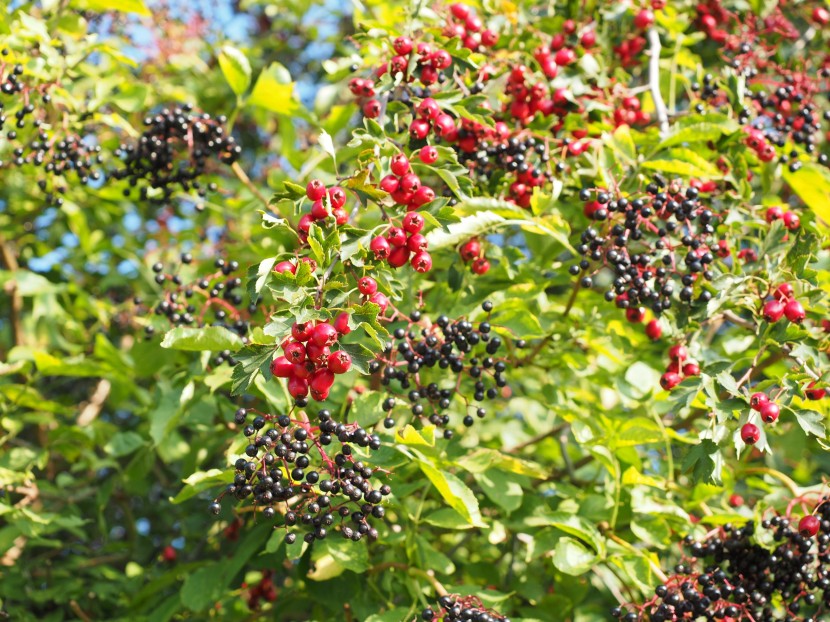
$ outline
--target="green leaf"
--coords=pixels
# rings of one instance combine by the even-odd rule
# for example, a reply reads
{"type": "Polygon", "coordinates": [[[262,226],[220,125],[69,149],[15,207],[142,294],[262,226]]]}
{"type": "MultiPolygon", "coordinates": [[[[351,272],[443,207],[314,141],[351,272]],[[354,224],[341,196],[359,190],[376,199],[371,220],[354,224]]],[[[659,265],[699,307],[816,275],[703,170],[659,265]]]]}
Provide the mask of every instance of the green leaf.
{"type": "Polygon", "coordinates": [[[235,351],[242,347],[243,343],[240,336],[226,328],[218,326],[210,326],[205,328],[177,327],[167,332],[161,343],[161,347],[175,350],[194,351],[215,351],[228,350],[235,351]]]}
{"type": "Polygon", "coordinates": [[[340,349],[346,352],[351,356],[353,369],[362,374],[369,374],[368,366],[370,362],[376,358],[375,354],[366,347],[359,343],[357,344],[340,344],[340,349]]]}
{"type": "Polygon", "coordinates": [[[231,471],[225,471],[218,469],[211,469],[207,471],[198,471],[192,474],[183,480],[185,487],[174,497],[170,499],[173,504],[179,504],[197,495],[206,490],[228,483],[232,480],[232,475],[231,471]]]}
{"type": "Polygon", "coordinates": [[[563,537],[558,540],[553,556],[553,564],[559,571],[572,576],[578,576],[590,571],[600,558],[597,555],[589,550],[582,544],[573,538],[567,537],[563,537]]]}
{"type": "Polygon", "coordinates": [[[104,448],[106,452],[114,457],[121,457],[130,454],[143,445],[145,441],[142,436],[135,432],[131,431],[121,432],[112,437],[104,448]]]}
{"type": "Polygon", "coordinates": [[[688,149],[675,151],[682,152],[682,155],[672,153],[673,159],[658,159],[645,161],[641,164],[641,168],[651,170],[655,170],[664,173],[674,175],[680,175],[686,177],[698,177],[706,179],[720,179],[723,175],[716,166],[696,153],[688,149]]]}
{"type": "Polygon", "coordinates": [[[230,45],[226,44],[222,48],[218,56],[218,62],[225,78],[233,91],[238,95],[244,94],[250,85],[252,72],[250,64],[245,55],[238,49],[230,45]]]}
{"type": "Polygon", "coordinates": [[[707,142],[719,139],[721,136],[731,134],[739,130],[739,125],[734,121],[725,117],[724,120],[718,123],[706,122],[693,123],[684,127],[680,127],[671,132],[666,138],[657,145],[656,150],[661,150],[671,146],[687,143],[694,143],[707,142]]]}
{"type": "Polygon", "coordinates": [[[75,8],[101,12],[116,11],[135,14],[148,17],[152,15],[142,0],[74,0],[69,4],[75,8]]]}
{"type": "Polygon", "coordinates": [[[218,567],[212,565],[197,570],[186,578],[180,592],[181,604],[193,611],[201,611],[207,608],[220,599],[225,585],[225,577],[218,567]]]}
{"type": "Polygon", "coordinates": [[[482,473],[474,474],[476,481],[490,500],[505,510],[508,514],[516,510],[521,506],[523,498],[523,493],[521,485],[516,480],[516,478],[501,471],[495,469],[491,469],[482,473]]]}
{"type": "Polygon", "coordinates": [[[235,357],[238,362],[233,371],[232,380],[232,387],[231,391],[233,395],[237,395],[243,392],[249,387],[255,376],[259,373],[267,374],[270,378],[270,364],[275,354],[275,347],[267,345],[252,345],[242,349],[236,353],[235,357]]]}
{"type": "Polygon", "coordinates": [[[716,443],[709,439],[702,439],[700,443],[692,447],[684,459],[683,466],[683,471],[692,471],[694,479],[696,482],[721,484],[721,476],[722,458],[718,447],[716,443]]]}
{"type": "Polygon", "coordinates": [[[821,413],[811,410],[804,410],[796,408],[785,408],[786,411],[792,412],[799,425],[806,434],[816,436],[817,438],[826,439],[826,428],[824,422],[824,417],[821,413]]]}
{"type": "Polygon", "coordinates": [[[783,179],[826,226],[830,226],[830,176],[830,172],[825,168],[813,163],[803,163],[802,167],[795,172],[791,172],[788,167],[782,167],[783,179]]]}
{"type": "Polygon", "coordinates": [[[418,465],[441,495],[447,504],[455,510],[468,521],[471,525],[482,528],[489,527],[482,519],[478,503],[472,490],[457,477],[449,472],[439,470],[427,462],[419,461],[418,465]]]}
{"type": "Polygon", "coordinates": [[[541,511],[525,519],[525,524],[538,527],[543,526],[554,527],[585,542],[593,548],[596,555],[604,558],[606,550],[604,539],[593,523],[579,515],[562,512],[541,511]]]}
{"type": "Polygon", "coordinates": [[[277,62],[273,62],[260,73],[252,92],[247,101],[248,104],[261,107],[281,115],[289,117],[294,116],[307,116],[294,95],[294,84],[288,71],[284,66],[277,62]]]}

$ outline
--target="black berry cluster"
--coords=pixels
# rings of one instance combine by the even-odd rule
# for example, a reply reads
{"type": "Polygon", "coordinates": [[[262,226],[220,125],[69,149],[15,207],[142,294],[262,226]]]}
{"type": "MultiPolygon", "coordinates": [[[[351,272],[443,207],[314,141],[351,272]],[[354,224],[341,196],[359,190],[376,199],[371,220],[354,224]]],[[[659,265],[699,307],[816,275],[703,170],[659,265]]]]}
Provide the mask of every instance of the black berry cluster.
{"type": "MultiPolygon", "coordinates": [[[[240,268],[237,261],[219,258],[214,261],[215,272],[185,283],[180,274],[166,272],[163,262],[156,262],[152,267],[156,283],[165,288],[161,300],[148,307],[140,297],[133,298],[138,314],[151,312],[155,315],[166,318],[171,326],[220,326],[235,332],[246,341],[249,328],[249,318],[259,310],[255,302],[243,307],[242,279],[231,275],[240,268]]],[[[235,362],[228,352],[219,354],[214,362],[218,365],[226,361],[233,366],[235,362]]],[[[191,253],[183,253],[180,259],[182,265],[190,264],[194,261],[191,253]]],[[[151,323],[144,328],[148,337],[155,335],[156,329],[151,323]]],[[[172,266],[173,270],[181,266],[172,266]]]]}
{"type": "Polygon", "coordinates": [[[578,249],[583,258],[569,268],[572,275],[581,275],[581,287],[589,288],[601,282],[603,273],[609,274],[610,286],[605,295],[606,300],[625,310],[631,322],[643,322],[646,306],[658,315],[672,306],[676,294],[681,302],[708,302],[712,293],[699,286],[696,294],[695,287],[701,276],[705,281],[714,277],[713,262],[723,252],[714,236],[719,215],[701,202],[699,189],[691,186],[684,188],[678,180],[667,183],[657,176],[642,194],[630,197],[616,196],[601,190],[582,190],[579,198],[585,202],[585,214],[597,223],[583,231],[578,249]]]}
{"type": "Polygon", "coordinates": [[[479,599],[474,596],[444,595],[439,600],[439,605],[436,609],[428,608],[422,612],[420,618],[425,621],[444,622],[511,622],[508,618],[484,607],[479,599]]]}
{"type": "Polygon", "coordinates": [[[343,538],[359,541],[365,536],[374,541],[379,533],[370,523],[370,519],[382,519],[385,514],[381,501],[392,492],[390,486],[371,482],[381,471],[364,463],[355,455],[357,451],[374,451],[382,446],[379,437],[368,432],[355,423],[343,423],[336,421],[329,410],[321,410],[313,423],[302,410],[277,416],[242,408],[235,413],[235,420],[248,440],[244,456],[235,461],[235,480],[209,507],[210,513],[217,514],[221,511],[220,500],[227,494],[239,500],[251,500],[264,518],[271,519],[281,514],[288,544],[295,542],[297,536],[293,527],[305,530],[304,540],[309,543],[326,537],[331,530],[339,530],[343,538]]]}
{"type": "MultiPolygon", "coordinates": [[[[228,121],[223,115],[215,118],[208,114],[195,112],[191,104],[171,109],[165,108],[158,113],[144,119],[145,130],[135,145],[121,145],[116,154],[123,159],[124,167],[114,173],[114,178],[127,180],[131,187],[139,186],[139,182],[146,182],[151,189],[159,191],[161,196],[148,191],[146,185],[140,188],[141,199],[169,199],[177,188],[187,192],[195,190],[200,197],[206,196],[206,191],[217,189],[214,183],[204,186],[198,179],[206,170],[208,161],[213,158],[225,164],[233,164],[241,153],[241,149],[232,136],[227,135],[223,126],[228,121]]],[[[130,195],[130,188],[123,190],[126,196],[130,195]]]]}
{"type": "Polygon", "coordinates": [[[631,622],[646,620],[657,622],[680,620],[715,620],[765,622],[815,622],[828,619],[830,609],[830,498],[824,497],[812,513],[795,520],[784,516],[778,516],[762,521],[758,530],[752,521],[739,528],[727,525],[714,531],[700,542],[688,537],[683,542],[690,556],[675,568],[675,574],[664,584],[657,587],[653,598],[641,606],[627,606],[614,609],[613,616],[631,622]]]}
{"type": "MultiPolygon", "coordinates": [[[[446,412],[450,407],[454,396],[459,396],[467,411],[462,423],[468,428],[476,421],[471,411],[479,418],[486,417],[487,411],[484,407],[471,404],[464,389],[472,388],[474,403],[497,398],[508,385],[505,375],[508,365],[506,358],[497,356],[505,344],[502,339],[493,333],[490,321],[485,321],[475,324],[464,319],[452,320],[441,314],[432,325],[418,310],[411,314],[407,328],[399,327],[393,333],[394,340],[378,359],[369,364],[369,372],[380,375],[380,383],[388,388],[390,395],[381,406],[387,414],[384,426],[391,429],[397,421],[391,416],[398,403],[407,403],[412,416],[426,419],[433,425],[444,427],[450,423],[450,417],[446,412]]],[[[489,315],[494,307],[488,300],[482,307],[489,315]]],[[[444,437],[450,439],[453,435],[452,430],[444,429],[444,437]]],[[[517,347],[523,347],[524,341],[516,341],[517,347]]]]}

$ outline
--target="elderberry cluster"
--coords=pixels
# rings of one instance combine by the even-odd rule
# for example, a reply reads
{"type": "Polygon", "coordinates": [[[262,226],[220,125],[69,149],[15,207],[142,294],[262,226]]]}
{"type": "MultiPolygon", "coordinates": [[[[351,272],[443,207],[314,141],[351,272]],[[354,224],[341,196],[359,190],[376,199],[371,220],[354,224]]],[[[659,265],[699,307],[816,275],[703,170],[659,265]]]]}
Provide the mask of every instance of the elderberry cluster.
{"type": "MultiPolygon", "coordinates": [[[[170,199],[176,187],[186,192],[194,189],[200,197],[206,196],[206,190],[216,190],[216,185],[211,183],[205,188],[198,179],[205,172],[208,161],[213,158],[225,164],[234,164],[241,152],[241,148],[232,136],[226,135],[223,125],[228,121],[223,115],[215,118],[206,113],[196,113],[190,103],[173,109],[165,108],[157,114],[146,117],[143,123],[146,128],[135,145],[122,144],[115,154],[123,159],[124,167],[113,174],[116,179],[126,179],[131,187],[138,186],[140,181],[146,182],[151,189],[160,190],[164,199],[170,199]]],[[[145,186],[140,189],[141,199],[157,199],[145,186]]],[[[130,196],[130,189],[124,189],[125,196],[130,196]]]]}
{"type": "Polygon", "coordinates": [[[421,620],[427,621],[458,622],[511,622],[508,618],[484,607],[479,599],[474,596],[444,595],[439,600],[439,605],[438,609],[428,608],[421,613],[421,620]]]}
{"type": "MultiPolygon", "coordinates": [[[[393,333],[393,340],[380,357],[369,365],[370,374],[380,374],[380,383],[388,388],[390,394],[381,406],[387,414],[383,424],[388,429],[397,424],[391,413],[400,402],[408,403],[411,414],[415,417],[427,419],[433,425],[443,427],[451,423],[447,412],[456,394],[464,402],[466,413],[463,419],[463,425],[470,428],[474,423],[473,411],[478,418],[486,417],[487,408],[471,404],[464,392],[466,382],[472,385],[474,402],[496,399],[507,385],[507,360],[496,356],[504,345],[501,338],[493,334],[489,320],[476,324],[463,319],[453,321],[444,315],[439,316],[432,325],[418,310],[410,314],[408,328],[398,327],[393,333]],[[450,370],[450,376],[435,370],[450,370]],[[398,391],[393,390],[393,383],[397,384],[398,391]]],[[[493,305],[488,301],[481,306],[489,314],[493,309],[493,305]]],[[[452,430],[444,429],[444,437],[448,439],[453,436],[452,430]]],[[[517,348],[525,344],[521,341],[516,341],[517,348]]]]}
{"type": "Polygon", "coordinates": [[[379,533],[370,523],[370,519],[383,519],[386,510],[379,504],[392,492],[387,484],[373,486],[372,480],[380,472],[356,458],[355,451],[378,450],[381,445],[379,437],[366,431],[356,423],[343,423],[336,421],[329,410],[320,410],[314,423],[302,412],[275,416],[242,408],[235,413],[235,421],[248,441],[243,457],[236,460],[234,481],[209,507],[210,513],[217,514],[221,511],[220,501],[227,494],[239,500],[251,499],[264,518],[271,519],[280,513],[286,530],[285,541],[290,544],[296,541],[295,526],[306,531],[303,539],[308,543],[324,539],[332,528],[339,531],[344,538],[359,542],[364,536],[374,540],[379,533]]]}
{"type": "MultiPolygon", "coordinates": [[[[254,302],[243,308],[242,278],[230,276],[239,269],[238,261],[219,258],[214,261],[215,271],[186,284],[177,270],[178,266],[172,266],[173,272],[166,272],[163,262],[156,262],[152,267],[156,283],[165,287],[161,300],[148,307],[140,297],[134,297],[133,302],[139,315],[152,312],[155,316],[166,317],[171,327],[180,326],[202,327],[207,325],[224,327],[236,333],[246,342],[249,328],[249,318],[259,310],[254,302]]],[[[226,362],[233,367],[236,363],[228,350],[217,355],[214,361],[216,365],[226,362]]],[[[181,266],[193,263],[193,254],[185,252],[180,257],[181,266]]],[[[157,329],[151,323],[145,326],[145,333],[149,339],[155,335],[157,329]]]]}
{"type": "Polygon", "coordinates": [[[781,515],[761,522],[759,530],[752,521],[741,527],[727,525],[700,541],[687,537],[684,543],[691,557],[675,568],[675,574],[664,584],[656,588],[654,597],[634,611],[627,607],[616,608],[611,614],[628,622],[647,620],[654,622],[685,619],[706,620],[751,620],[755,622],[814,622],[827,619],[830,608],[830,498],[824,497],[812,513],[804,516],[796,523],[781,515]],[[757,543],[771,541],[769,548],[757,543]]]}
{"type": "Polygon", "coordinates": [[[584,213],[598,224],[587,228],[581,235],[581,243],[577,248],[583,259],[569,268],[572,275],[581,275],[581,287],[588,288],[599,282],[604,271],[610,271],[612,283],[605,295],[606,300],[627,311],[628,319],[633,322],[643,322],[646,305],[657,315],[672,306],[675,292],[675,279],[680,281],[679,300],[685,303],[694,301],[707,302],[712,294],[704,288],[695,296],[695,286],[701,276],[708,281],[714,277],[713,264],[719,249],[714,234],[718,215],[700,201],[698,188],[691,186],[685,189],[677,180],[667,184],[657,176],[641,196],[629,198],[621,196],[613,197],[605,191],[581,190],[579,199],[586,201],[584,213]]]}

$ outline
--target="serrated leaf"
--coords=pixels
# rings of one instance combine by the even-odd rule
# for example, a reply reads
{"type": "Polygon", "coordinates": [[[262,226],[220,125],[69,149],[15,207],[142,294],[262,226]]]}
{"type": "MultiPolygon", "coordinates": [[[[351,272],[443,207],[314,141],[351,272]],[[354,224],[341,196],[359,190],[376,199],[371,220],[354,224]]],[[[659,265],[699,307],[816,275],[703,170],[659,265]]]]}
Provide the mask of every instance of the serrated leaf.
{"type": "Polygon", "coordinates": [[[806,434],[816,436],[817,438],[826,439],[826,428],[824,422],[824,417],[821,413],[811,410],[805,410],[794,408],[785,408],[785,410],[793,413],[799,425],[806,434]]]}
{"type": "Polygon", "coordinates": [[[340,344],[340,349],[346,352],[351,356],[352,362],[352,368],[361,374],[369,374],[368,366],[370,362],[376,358],[375,354],[362,344],[356,344],[340,344]]]}
{"type": "Polygon", "coordinates": [[[237,363],[233,371],[231,393],[237,395],[246,390],[259,372],[270,376],[270,364],[275,354],[275,347],[266,345],[252,345],[244,348],[236,353],[235,356],[237,363]]]}
{"type": "Polygon", "coordinates": [[[160,345],[164,348],[188,351],[215,351],[228,350],[235,351],[243,346],[242,338],[234,332],[220,326],[210,326],[202,328],[182,327],[177,327],[167,332],[160,345]]]}
{"type": "Polygon", "coordinates": [[[684,460],[683,465],[683,471],[692,471],[695,481],[705,483],[710,483],[721,484],[721,474],[722,460],[718,445],[709,439],[702,439],[700,443],[691,447],[684,460]]]}
{"type": "Polygon", "coordinates": [[[284,66],[277,62],[273,62],[261,72],[247,101],[248,104],[264,108],[278,114],[285,116],[307,116],[295,97],[294,90],[294,84],[288,71],[284,66]]]}

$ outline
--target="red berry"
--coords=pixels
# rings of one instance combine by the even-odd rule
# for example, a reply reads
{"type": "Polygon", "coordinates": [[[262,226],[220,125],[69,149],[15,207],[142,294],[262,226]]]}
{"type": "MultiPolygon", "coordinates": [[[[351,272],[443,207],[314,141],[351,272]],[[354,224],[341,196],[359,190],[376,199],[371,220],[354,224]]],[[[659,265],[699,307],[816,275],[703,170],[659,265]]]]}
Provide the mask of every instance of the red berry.
{"type": "Polygon", "coordinates": [[[812,19],[818,24],[823,26],[830,23],[830,11],[824,7],[815,7],[812,13],[812,19]]]}
{"type": "Polygon", "coordinates": [[[792,285],[788,283],[781,283],[776,289],[774,293],[774,297],[778,300],[782,302],[786,301],[793,296],[794,292],[792,285]]]}
{"type": "Polygon", "coordinates": [[[336,374],[341,374],[346,373],[350,369],[352,362],[351,356],[347,352],[340,350],[329,354],[327,361],[327,366],[329,370],[336,374]]]}
{"type": "Polygon", "coordinates": [[[434,52],[430,57],[431,62],[435,69],[440,70],[448,68],[452,63],[452,58],[450,54],[445,50],[441,49],[434,52]]]}
{"type": "Polygon", "coordinates": [[[434,123],[435,130],[438,135],[445,138],[457,129],[453,117],[445,113],[441,113],[435,118],[434,123]]]}
{"type": "Polygon", "coordinates": [[[304,362],[306,358],[306,352],[305,347],[302,343],[296,342],[289,342],[283,346],[283,349],[285,356],[290,362],[295,364],[304,362]]]}
{"type": "Polygon", "coordinates": [[[345,190],[338,186],[334,186],[328,190],[329,201],[334,209],[341,208],[345,205],[347,196],[345,190]]]}
{"type": "Polygon", "coordinates": [[[437,161],[438,157],[438,151],[436,147],[432,146],[425,146],[420,149],[418,154],[421,161],[425,164],[431,164],[437,161]]]}
{"type": "Polygon", "coordinates": [[[326,188],[322,181],[318,179],[313,179],[308,182],[306,189],[306,194],[309,200],[314,201],[320,200],[325,196],[326,188]]]}
{"type": "Polygon", "coordinates": [[[313,322],[306,322],[304,323],[293,323],[291,331],[291,335],[294,340],[300,342],[308,341],[314,328],[313,322]]]}
{"type": "Polygon", "coordinates": [[[425,224],[425,220],[423,216],[414,212],[408,212],[404,217],[402,223],[404,230],[409,233],[419,233],[423,228],[425,224]]]}
{"type": "Polygon", "coordinates": [[[481,254],[481,243],[476,239],[474,238],[469,240],[462,245],[459,251],[461,258],[466,262],[473,260],[481,254]]]}
{"type": "Polygon", "coordinates": [[[407,241],[407,237],[405,231],[399,227],[392,226],[387,231],[387,239],[391,245],[396,247],[405,246],[407,241]]]}
{"type": "Polygon", "coordinates": [[[479,257],[474,260],[471,267],[472,272],[478,275],[482,275],[488,272],[490,268],[490,264],[488,260],[483,257],[479,257]]]}
{"type": "Polygon", "coordinates": [[[637,14],[634,19],[634,25],[639,29],[644,30],[650,27],[654,22],[654,15],[652,11],[648,9],[641,9],[637,14]]]}
{"type": "Polygon", "coordinates": [[[391,196],[395,203],[402,205],[408,204],[408,202],[413,198],[413,193],[405,191],[400,186],[399,189],[392,193],[391,196]]]}
{"type": "Polygon", "coordinates": [[[288,391],[291,396],[295,398],[299,398],[304,397],[308,394],[309,384],[307,379],[294,376],[288,379],[288,391]]]}
{"type": "Polygon", "coordinates": [[[311,337],[311,341],[312,341],[319,346],[328,346],[333,344],[337,341],[338,335],[337,331],[330,323],[319,323],[313,330],[311,337]]]}
{"type": "Polygon", "coordinates": [[[800,220],[797,214],[793,212],[786,212],[783,216],[783,221],[786,228],[791,231],[796,230],[800,227],[800,220]]]}
{"type": "Polygon", "coordinates": [[[660,384],[663,389],[668,391],[678,385],[682,380],[681,376],[677,373],[669,371],[663,374],[660,379],[660,384]]]}
{"type": "Polygon", "coordinates": [[[740,507],[744,505],[745,501],[743,497],[737,493],[733,493],[729,498],[729,505],[734,508],[740,507]]]}
{"type": "Polygon", "coordinates": [[[335,380],[335,377],[333,372],[327,369],[318,369],[312,376],[310,380],[309,385],[312,391],[323,392],[331,388],[335,380]]]}
{"type": "Polygon", "coordinates": [[[766,423],[771,423],[777,420],[780,413],[780,409],[778,405],[773,402],[768,402],[761,407],[760,412],[761,419],[766,423]]]}
{"type": "Polygon", "coordinates": [[[329,212],[327,206],[323,200],[316,200],[313,204],[310,212],[313,219],[318,220],[323,220],[329,216],[329,212]]]}
{"type": "Polygon", "coordinates": [[[378,100],[374,99],[370,99],[365,102],[362,107],[362,110],[365,117],[372,119],[379,117],[381,112],[381,104],[378,100]]]}
{"type": "Polygon", "coordinates": [[[596,42],[596,34],[594,30],[589,30],[584,32],[581,38],[581,45],[585,48],[590,48],[594,46],[596,42]]]}
{"type": "Polygon", "coordinates": [[[292,367],[292,371],[289,377],[295,377],[303,379],[308,379],[313,371],[314,371],[315,365],[309,361],[302,363],[294,364],[292,367]]]}
{"type": "Polygon", "coordinates": [[[807,389],[805,391],[805,396],[810,400],[820,400],[824,398],[826,394],[826,388],[815,388],[816,382],[814,381],[809,384],[807,389]]]}
{"type": "Polygon", "coordinates": [[[420,79],[423,84],[428,86],[437,82],[438,80],[438,71],[434,68],[430,66],[426,65],[421,68],[420,79]]]}
{"type": "Polygon", "coordinates": [[[789,321],[795,323],[800,323],[806,318],[806,313],[804,308],[801,303],[794,299],[788,301],[784,307],[784,314],[789,321]]]}
{"type": "Polygon", "coordinates": [[[441,112],[440,106],[435,99],[429,97],[424,99],[417,105],[417,114],[425,119],[435,119],[441,112]]]}
{"type": "Polygon", "coordinates": [[[750,400],[750,407],[754,410],[760,412],[763,406],[769,403],[769,397],[764,393],[760,392],[756,392],[751,395],[750,400]]]}
{"type": "Polygon", "coordinates": [[[411,53],[413,49],[413,43],[412,39],[406,36],[400,36],[394,40],[393,45],[395,51],[397,55],[405,56],[411,53]]]}
{"type": "Polygon", "coordinates": [[[487,47],[492,47],[496,45],[498,41],[499,37],[498,33],[489,29],[485,29],[481,34],[481,44],[487,47]]]}
{"type": "Polygon", "coordinates": [[[576,22],[572,19],[566,19],[563,23],[562,28],[563,32],[567,34],[573,34],[576,29],[576,22]]]}
{"type": "Polygon", "coordinates": [[[465,26],[468,32],[478,32],[482,29],[483,25],[482,21],[477,15],[470,13],[465,20],[465,26]]]}
{"type": "Polygon", "coordinates": [[[370,249],[375,255],[375,259],[387,259],[391,251],[391,247],[388,241],[383,236],[377,236],[370,242],[370,249]]]}
{"type": "Polygon", "coordinates": [[[645,332],[649,339],[654,340],[654,341],[659,340],[662,335],[662,328],[659,323],[657,319],[652,319],[646,326],[645,332]]]}
{"type": "Polygon", "coordinates": [[[470,13],[470,8],[466,5],[459,3],[455,3],[450,6],[451,14],[457,19],[461,20],[465,20],[470,13]]]}
{"type": "Polygon", "coordinates": [[[174,547],[170,545],[164,547],[161,555],[162,559],[167,562],[174,562],[177,558],[177,553],[174,547]]]}
{"type": "Polygon", "coordinates": [[[782,208],[778,206],[774,206],[767,209],[765,214],[765,218],[768,223],[772,223],[774,221],[782,218],[784,213],[782,208]]]}
{"type": "Polygon", "coordinates": [[[398,268],[403,266],[409,261],[410,255],[409,249],[405,246],[397,246],[393,249],[388,258],[387,261],[390,266],[394,268],[398,268]]]}
{"type": "Polygon", "coordinates": [[[576,53],[572,49],[568,48],[563,48],[558,51],[554,57],[555,63],[559,66],[566,66],[574,63],[577,59],[576,53]]]}
{"type": "Polygon", "coordinates": [[[668,351],[669,358],[673,360],[681,362],[688,358],[688,351],[685,346],[681,344],[677,344],[670,347],[668,351]]]}
{"type": "Polygon", "coordinates": [[[425,273],[431,270],[433,264],[432,261],[431,256],[426,250],[422,250],[415,253],[411,258],[410,263],[414,270],[420,273],[425,273]]]}
{"type": "Polygon", "coordinates": [[[377,283],[375,279],[369,276],[364,276],[357,280],[358,289],[360,293],[366,296],[370,296],[375,293],[378,289],[377,283]]]}
{"type": "Polygon", "coordinates": [[[332,214],[335,218],[336,225],[342,225],[347,223],[349,219],[349,213],[342,208],[337,208],[333,210],[332,214]]]}
{"type": "Polygon", "coordinates": [[[558,65],[553,57],[544,57],[540,62],[541,67],[542,71],[547,78],[551,79],[555,78],[558,72],[558,65]]]}
{"type": "Polygon", "coordinates": [[[426,237],[419,233],[411,234],[407,241],[407,248],[414,253],[426,250],[428,247],[428,243],[426,237]]]}
{"type": "Polygon", "coordinates": [[[383,177],[380,182],[380,188],[384,191],[388,193],[392,193],[396,192],[399,188],[400,183],[398,177],[394,175],[390,174],[383,177]]]}
{"type": "Polygon", "coordinates": [[[415,193],[421,186],[421,181],[418,175],[410,172],[402,176],[400,180],[400,189],[405,192],[410,193],[415,193]]]}
{"type": "Polygon", "coordinates": [[[642,322],[645,316],[645,307],[631,307],[626,310],[626,318],[629,322],[634,323],[638,323],[642,322]]]}
{"type": "Polygon", "coordinates": [[[341,312],[337,317],[334,322],[334,326],[337,331],[339,335],[346,335],[350,333],[352,329],[349,326],[349,314],[345,312],[341,312]]]}
{"type": "Polygon", "coordinates": [[[393,174],[400,176],[405,175],[410,169],[409,161],[404,154],[398,153],[392,157],[390,164],[390,168],[393,174]]]}
{"type": "Polygon", "coordinates": [[[755,424],[747,423],[741,427],[740,435],[743,442],[748,445],[753,445],[760,440],[760,430],[755,424]]]}
{"type": "Polygon", "coordinates": [[[289,261],[282,261],[274,265],[273,272],[282,273],[289,272],[292,274],[296,274],[296,265],[289,261]]]}
{"type": "Polygon", "coordinates": [[[273,376],[283,378],[287,378],[292,375],[293,363],[284,356],[278,356],[273,359],[270,366],[270,370],[273,376]]]}
{"type": "Polygon", "coordinates": [[[700,366],[696,363],[686,363],[682,369],[684,376],[700,376],[700,366]]]}
{"type": "Polygon", "coordinates": [[[430,122],[424,119],[414,119],[411,124],[409,130],[410,137],[415,140],[423,140],[429,135],[430,129],[430,122]]]}
{"type": "Polygon", "coordinates": [[[311,225],[314,221],[314,217],[309,213],[303,215],[298,222],[297,226],[298,230],[301,234],[308,235],[311,225]]]}
{"type": "Polygon", "coordinates": [[[383,315],[386,311],[390,303],[387,296],[381,292],[377,292],[368,299],[371,303],[377,304],[380,308],[380,314],[383,315]]]}
{"type": "Polygon", "coordinates": [[[774,323],[781,319],[784,314],[785,306],[784,304],[776,300],[770,300],[764,306],[762,312],[764,318],[767,322],[774,323]]]}
{"type": "Polygon", "coordinates": [[[408,209],[411,210],[417,209],[425,204],[429,203],[435,199],[435,192],[431,187],[422,185],[412,196],[407,203],[408,209]]]}
{"type": "Polygon", "coordinates": [[[330,348],[327,346],[320,346],[310,341],[306,346],[306,355],[307,359],[317,365],[322,364],[330,353],[330,348]]]}

